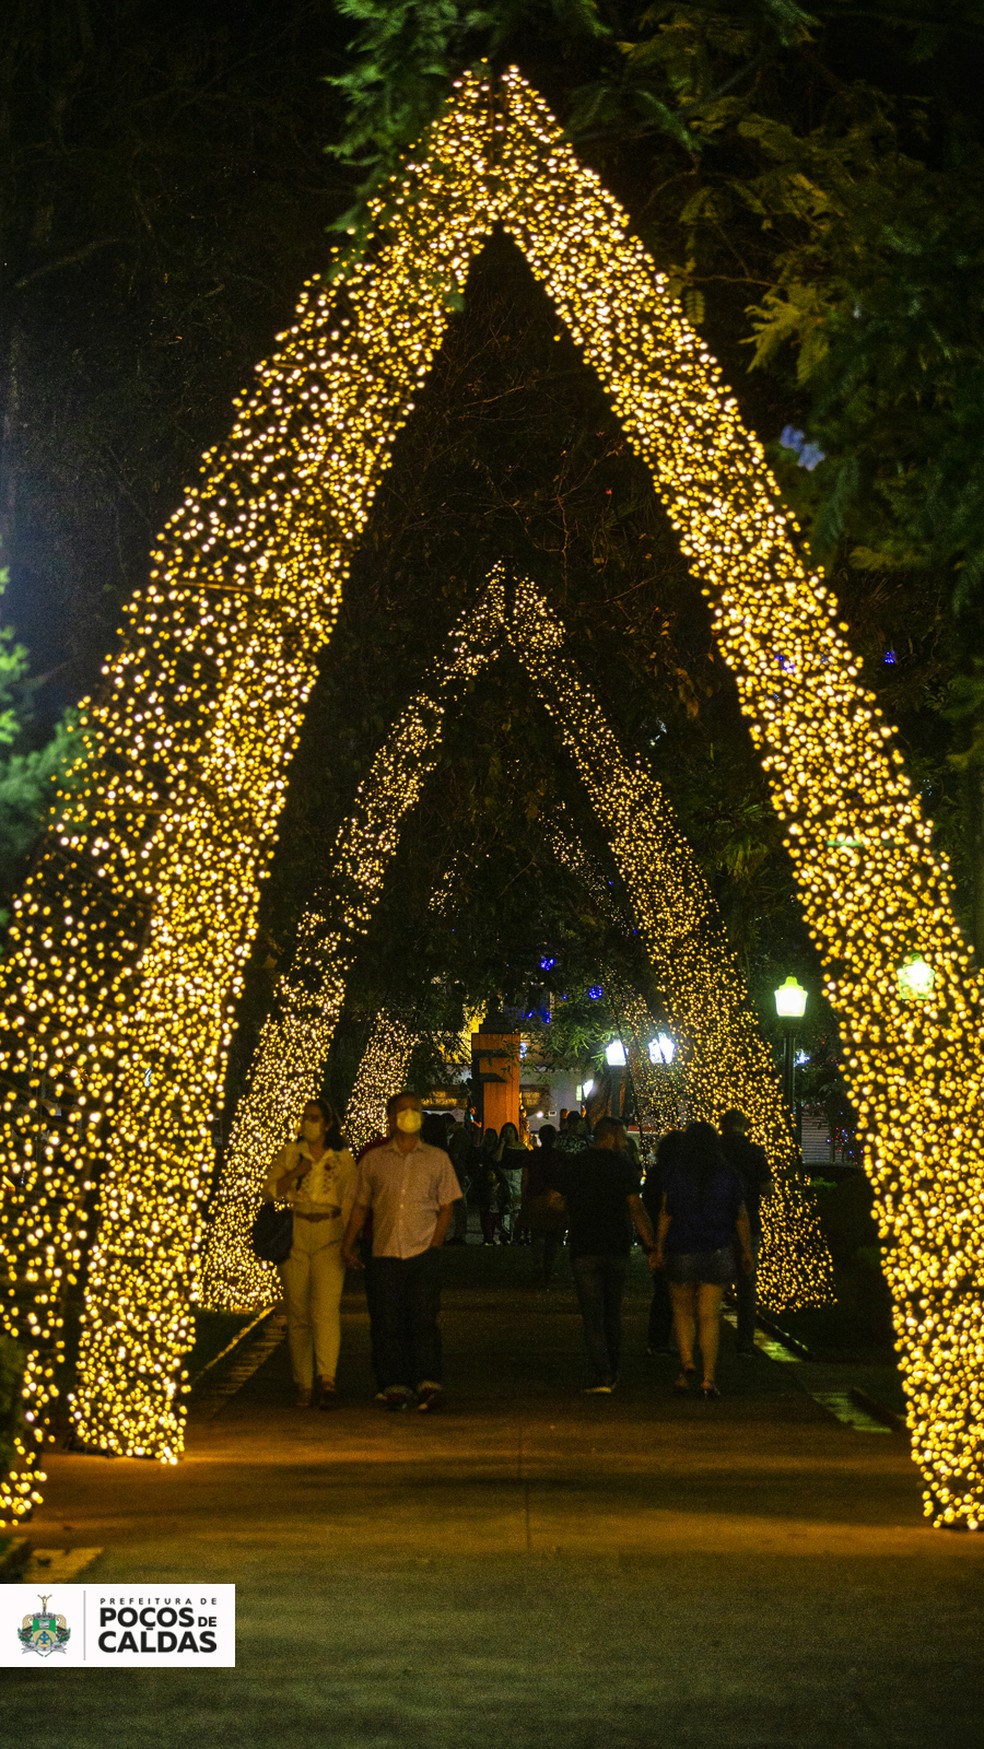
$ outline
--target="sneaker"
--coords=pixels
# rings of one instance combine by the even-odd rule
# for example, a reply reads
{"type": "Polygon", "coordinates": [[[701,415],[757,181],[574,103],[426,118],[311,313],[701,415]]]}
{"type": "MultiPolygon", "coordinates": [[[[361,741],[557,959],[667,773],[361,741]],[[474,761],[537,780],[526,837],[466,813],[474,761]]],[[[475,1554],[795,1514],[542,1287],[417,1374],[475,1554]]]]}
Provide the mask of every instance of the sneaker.
{"type": "Polygon", "coordinates": [[[407,1387],[400,1386],[387,1389],[384,1395],[385,1409],[392,1411],[404,1410],[408,1408],[411,1400],[412,1394],[407,1387]]]}
{"type": "Polygon", "coordinates": [[[582,1394],[612,1394],[614,1389],[612,1384],[603,1383],[584,1388],[582,1394]]]}
{"type": "Polygon", "coordinates": [[[443,1389],[439,1383],[431,1381],[424,1381],[417,1389],[417,1410],[422,1413],[433,1412],[440,1409],[443,1403],[443,1389]]]}

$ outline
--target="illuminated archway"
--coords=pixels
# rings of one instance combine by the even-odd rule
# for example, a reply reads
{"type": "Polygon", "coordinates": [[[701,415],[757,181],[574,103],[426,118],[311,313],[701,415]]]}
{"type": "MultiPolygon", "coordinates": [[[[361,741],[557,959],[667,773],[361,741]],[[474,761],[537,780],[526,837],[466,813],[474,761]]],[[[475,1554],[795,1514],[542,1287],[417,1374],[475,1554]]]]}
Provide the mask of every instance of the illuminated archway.
{"type": "Polygon", "coordinates": [[[454,656],[440,662],[395,725],[360,789],[353,812],[338,830],[327,889],[318,910],[305,913],[291,967],[279,983],[231,1129],[205,1248],[201,1299],[208,1307],[236,1309],[268,1302],[272,1273],[254,1258],[248,1236],[270,1160],[292,1133],[299,1108],[316,1090],[344,1001],[348,975],[381,893],[404,826],[440,756],[444,718],[460,682],[473,677],[507,646],[525,669],[570,755],[611,847],[673,1025],[680,1036],[689,1100],[695,1113],[711,1116],[732,1105],[745,1110],[772,1163],[775,1189],[766,1209],[761,1291],[775,1309],[821,1302],[830,1296],[830,1265],[807,1182],[797,1170],[797,1153],[777,1077],[707,883],[679,830],[661,787],[643,765],[627,760],[596,699],[571,660],[561,624],[529,581],[515,583],[511,607],[497,569],[475,611],[465,614],[447,639],[454,656]]]}
{"type": "Polygon", "coordinates": [[[0,1489],[0,1512],[22,1514],[36,1495],[60,1335],[60,1284],[78,1271],[84,1240],[81,1190],[102,1160],[99,1239],[89,1255],[89,1298],[116,1310],[90,1359],[105,1381],[99,1409],[80,1409],[95,1444],[172,1459],[181,1443],[180,1406],[162,1400],[160,1364],[146,1355],[133,1280],[153,1299],[162,1352],[186,1352],[204,1186],[210,1171],[210,1116],[222,1079],[233,1014],[318,648],[330,635],[349,560],[389,457],[464,287],[469,264],[496,224],[515,240],[604,389],[653,480],[701,590],[783,824],[801,898],[845,1040],[846,1074],[862,1123],[892,1296],[913,1444],[933,1522],[978,1525],[984,1512],[982,1369],[984,1281],[981,988],[953,918],[947,876],[873,695],[862,685],[829,591],[799,560],[794,521],[709,352],[683,317],[622,209],[572,151],[544,104],[513,69],[499,81],[463,76],[444,113],[371,210],[375,228],[360,263],[307,286],[295,323],[240,403],[228,446],[205,457],[202,480],[170,522],[85,724],[75,792],[65,799],[14,918],[2,989],[8,1180],[18,1187],[3,1238],[5,1327],[29,1349],[23,1384],[32,1417],[11,1477],[0,1489]],[[56,1153],[32,1152],[43,1081],[109,1118],[102,1137],[83,1122],[56,1153]],[[897,984],[899,960],[919,952],[934,972],[927,1000],[907,1000],[897,984]],[[168,1091],[147,1110],[147,1074],[168,1091]]]}

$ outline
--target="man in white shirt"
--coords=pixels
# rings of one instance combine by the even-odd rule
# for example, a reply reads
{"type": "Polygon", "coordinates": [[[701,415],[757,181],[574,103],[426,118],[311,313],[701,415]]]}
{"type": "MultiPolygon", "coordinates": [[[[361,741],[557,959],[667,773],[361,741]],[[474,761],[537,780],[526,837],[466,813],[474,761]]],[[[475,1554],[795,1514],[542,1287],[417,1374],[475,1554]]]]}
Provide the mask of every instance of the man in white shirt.
{"type": "Polygon", "coordinates": [[[423,1111],[419,1097],[404,1092],[393,1099],[394,1135],[364,1156],[359,1167],[354,1203],[343,1243],[343,1260],[349,1268],[363,1267],[355,1246],[371,1210],[373,1219],[373,1251],[369,1266],[374,1278],[373,1302],[378,1326],[375,1342],[381,1385],[388,1409],[404,1409],[414,1402],[422,1413],[439,1408],[442,1398],[442,1352],[438,1321],[440,1310],[440,1254],[461,1189],[447,1153],[420,1140],[423,1111]]]}

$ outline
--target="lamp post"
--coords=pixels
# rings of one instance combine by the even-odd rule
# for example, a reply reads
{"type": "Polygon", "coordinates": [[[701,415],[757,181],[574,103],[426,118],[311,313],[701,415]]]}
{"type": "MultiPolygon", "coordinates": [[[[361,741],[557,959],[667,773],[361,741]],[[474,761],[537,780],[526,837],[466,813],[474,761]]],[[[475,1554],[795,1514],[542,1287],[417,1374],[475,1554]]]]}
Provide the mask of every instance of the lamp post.
{"type": "Polygon", "coordinates": [[[791,974],[774,993],[777,1015],[783,1025],[783,1091],[788,1105],[794,1116],[794,1122],[797,1132],[799,1128],[795,1103],[795,1044],[797,1023],[804,1017],[807,1001],[807,992],[791,974]]]}
{"type": "Polygon", "coordinates": [[[615,1072],[613,1081],[615,1110],[613,1114],[621,1121],[624,1096],[624,1070],[627,1062],[624,1046],[619,1038],[613,1038],[606,1048],[606,1064],[615,1072]]]}
{"type": "Polygon", "coordinates": [[[669,1034],[662,1032],[648,1042],[648,1053],[650,1061],[654,1066],[669,1067],[672,1063],[675,1052],[675,1042],[669,1034]]]}

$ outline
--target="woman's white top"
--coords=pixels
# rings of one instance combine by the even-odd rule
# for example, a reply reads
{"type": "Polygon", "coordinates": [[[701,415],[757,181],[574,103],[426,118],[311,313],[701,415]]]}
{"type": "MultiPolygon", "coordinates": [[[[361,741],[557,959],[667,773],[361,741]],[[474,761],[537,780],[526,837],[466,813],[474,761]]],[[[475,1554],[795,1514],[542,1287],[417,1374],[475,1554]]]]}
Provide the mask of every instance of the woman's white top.
{"type": "Polygon", "coordinates": [[[346,1222],[353,1203],[357,1170],[353,1156],[348,1148],[338,1150],[326,1149],[317,1161],[313,1160],[307,1141],[301,1140],[288,1143],[276,1156],[264,1189],[267,1196],[287,1203],[299,1213],[329,1214],[338,1211],[346,1222]],[[308,1172],[298,1189],[278,1193],[277,1184],[285,1174],[298,1172],[304,1162],[308,1163],[308,1172]]]}

